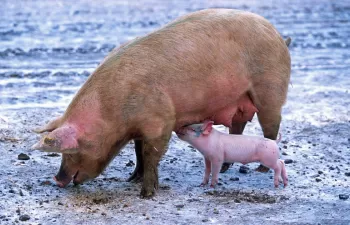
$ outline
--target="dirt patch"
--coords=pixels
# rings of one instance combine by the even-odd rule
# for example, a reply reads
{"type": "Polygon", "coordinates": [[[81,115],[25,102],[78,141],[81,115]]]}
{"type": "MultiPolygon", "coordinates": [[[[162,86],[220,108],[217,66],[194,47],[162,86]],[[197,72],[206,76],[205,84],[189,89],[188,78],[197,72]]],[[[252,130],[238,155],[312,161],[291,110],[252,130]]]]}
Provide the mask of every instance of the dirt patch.
{"type": "Polygon", "coordinates": [[[215,191],[206,191],[205,194],[212,196],[221,198],[230,199],[237,203],[245,202],[254,203],[271,204],[289,199],[288,197],[275,195],[271,195],[264,193],[254,192],[256,191],[247,192],[242,190],[226,191],[219,191],[213,190],[215,191]]]}

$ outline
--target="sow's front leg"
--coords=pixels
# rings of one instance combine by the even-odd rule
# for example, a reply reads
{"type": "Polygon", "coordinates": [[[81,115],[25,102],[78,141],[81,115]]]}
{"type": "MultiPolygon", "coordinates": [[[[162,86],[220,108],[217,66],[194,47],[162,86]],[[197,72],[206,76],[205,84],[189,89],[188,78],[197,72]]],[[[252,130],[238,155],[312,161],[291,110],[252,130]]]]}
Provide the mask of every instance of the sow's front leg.
{"type": "MultiPolygon", "coordinates": [[[[243,133],[245,127],[247,122],[243,122],[239,123],[234,122],[233,121],[232,126],[229,131],[230,134],[235,134],[239,135],[243,133]]],[[[221,168],[220,173],[223,173],[227,171],[232,164],[233,166],[233,163],[226,163],[224,162],[221,168]]]]}
{"type": "Polygon", "coordinates": [[[144,198],[152,197],[155,193],[158,188],[158,171],[157,167],[159,162],[161,158],[165,153],[171,136],[172,129],[170,128],[163,132],[162,136],[158,138],[144,141],[143,152],[142,156],[143,158],[143,183],[140,195],[144,198]]]}

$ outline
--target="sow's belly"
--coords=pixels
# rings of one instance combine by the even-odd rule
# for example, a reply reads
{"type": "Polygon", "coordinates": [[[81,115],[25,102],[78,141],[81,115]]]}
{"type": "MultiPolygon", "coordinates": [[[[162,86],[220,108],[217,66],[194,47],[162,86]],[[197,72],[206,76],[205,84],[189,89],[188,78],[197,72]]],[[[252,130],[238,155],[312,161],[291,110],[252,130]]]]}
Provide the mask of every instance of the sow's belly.
{"type": "Polygon", "coordinates": [[[180,121],[177,121],[177,129],[183,126],[191,124],[199,123],[205,120],[213,120],[215,125],[223,125],[227,127],[231,127],[233,122],[237,123],[241,123],[251,121],[254,115],[258,110],[250,98],[246,93],[235,104],[231,105],[213,113],[209,116],[193,115],[180,121]]]}
{"type": "Polygon", "coordinates": [[[258,110],[253,103],[248,95],[243,95],[237,102],[236,104],[225,108],[224,109],[219,111],[209,118],[209,119],[214,121],[214,124],[218,124],[217,125],[221,124],[230,127],[232,126],[232,122],[239,123],[248,122],[246,121],[251,121],[254,115],[258,110]]]}

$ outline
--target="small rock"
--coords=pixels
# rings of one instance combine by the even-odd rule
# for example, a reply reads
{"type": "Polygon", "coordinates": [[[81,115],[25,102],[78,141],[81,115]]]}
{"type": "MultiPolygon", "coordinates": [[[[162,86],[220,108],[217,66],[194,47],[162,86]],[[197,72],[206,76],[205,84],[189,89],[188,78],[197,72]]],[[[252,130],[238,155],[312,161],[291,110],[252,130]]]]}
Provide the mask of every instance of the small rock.
{"type": "Polygon", "coordinates": [[[50,153],[45,156],[52,157],[58,157],[61,155],[57,153],[50,153]]]}
{"type": "Polygon", "coordinates": [[[21,160],[29,160],[30,158],[27,154],[21,153],[18,155],[18,159],[21,160]]]}
{"type": "Polygon", "coordinates": [[[291,159],[286,159],[285,158],[284,163],[287,164],[293,163],[293,160],[291,159]]]}
{"type": "Polygon", "coordinates": [[[20,221],[28,221],[30,218],[30,216],[26,214],[25,215],[21,215],[19,218],[20,221]]]}
{"type": "Polygon", "coordinates": [[[43,181],[39,184],[42,186],[51,185],[52,184],[51,181],[50,181],[46,180],[48,181],[43,181]]]}
{"type": "Polygon", "coordinates": [[[126,163],[127,168],[128,167],[131,167],[135,165],[135,163],[131,160],[130,159],[128,163],[126,163]]]}
{"type": "Polygon", "coordinates": [[[350,172],[345,172],[345,176],[350,176],[350,172]]]}
{"type": "Polygon", "coordinates": [[[336,169],[332,166],[330,166],[329,168],[330,170],[334,170],[336,169]]]}
{"type": "Polygon", "coordinates": [[[180,209],[184,207],[184,204],[178,204],[180,205],[176,205],[174,206],[178,209],[180,209]]]}
{"type": "Polygon", "coordinates": [[[62,202],[58,202],[58,205],[63,205],[63,203],[62,202]]]}
{"type": "Polygon", "coordinates": [[[339,199],[343,200],[347,200],[349,197],[349,195],[343,194],[339,194],[339,199]]]}
{"type": "Polygon", "coordinates": [[[319,175],[323,174],[323,171],[318,171],[318,174],[321,174],[319,175]]]}
{"type": "Polygon", "coordinates": [[[239,178],[237,177],[233,177],[235,178],[230,178],[230,181],[239,181],[239,178]]]}
{"type": "Polygon", "coordinates": [[[249,171],[249,167],[245,166],[240,166],[239,171],[240,173],[247,174],[249,171]]]}
{"type": "Polygon", "coordinates": [[[283,151],[282,154],[283,155],[289,155],[287,153],[283,151]]]}
{"type": "Polygon", "coordinates": [[[241,203],[241,200],[237,199],[235,199],[234,202],[237,203],[241,203]]]}
{"type": "Polygon", "coordinates": [[[321,180],[323,179],[319,178],[314,179],[317,181],[315,182],[318,182],[323,181],[321,180]]]}

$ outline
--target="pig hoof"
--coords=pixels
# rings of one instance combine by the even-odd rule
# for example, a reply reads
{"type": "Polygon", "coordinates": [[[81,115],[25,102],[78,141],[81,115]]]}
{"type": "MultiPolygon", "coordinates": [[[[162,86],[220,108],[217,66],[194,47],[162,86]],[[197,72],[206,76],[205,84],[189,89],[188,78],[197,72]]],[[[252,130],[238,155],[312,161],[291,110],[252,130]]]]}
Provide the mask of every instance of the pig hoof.
{"type": "Polygon", "coordinates": [[[264,166],[260,164],[259,167],[256,168],[255,171],[263,173],[267,173],[270,169],[269,168],[264,166]]]}
{"type": "Polygon", "coordinates": [[[143,181],[143,175],[139,174],[132,174],[127,180],[127,182],[131,182],[138,183],[143,181]]]}
{"type": "Polygon", "coordinates": [[[223,173],[227,171],[230,167],[231,165],[232,167],[233,163],[223,163],[222,167],[221,168],[220,173],[223,173]]]}
{"type": "Polygon", "coordinates": [[[148,190],[145,189],[147,188],[142,188],[141,192],[140,194],[141,198],[147,199],[153,197],[155,193],[155,192],[154,188],[152,191],[148,190]]]}
{"type": "Polygon", "coordinates": [[[134,171],[127,180],[127,182],[136,182],[134,183],[138,182],[143,181],[143,170],[138,167],[136,167],[134,171]]]}

